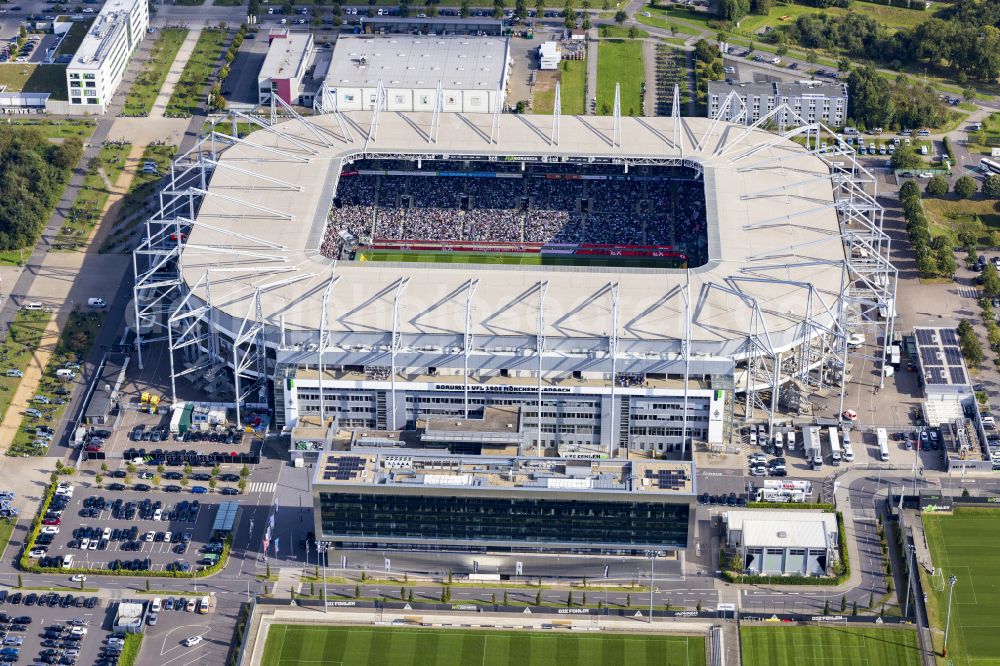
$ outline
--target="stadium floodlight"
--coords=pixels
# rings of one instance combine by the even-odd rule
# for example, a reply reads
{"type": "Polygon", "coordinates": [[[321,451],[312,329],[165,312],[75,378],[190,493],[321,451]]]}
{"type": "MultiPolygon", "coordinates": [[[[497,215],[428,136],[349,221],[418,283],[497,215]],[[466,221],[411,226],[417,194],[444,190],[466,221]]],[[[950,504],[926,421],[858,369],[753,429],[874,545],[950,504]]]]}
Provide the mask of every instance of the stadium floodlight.
{"type": "Polygon", "coordinates": [[[954,575],[949,576],[949,596],[943,647],[942,650],[942,658],[947,657],[947,643],[950,625],[950,618],[952,606],[952,601],[954,588],[958,578],[954,575]]]}

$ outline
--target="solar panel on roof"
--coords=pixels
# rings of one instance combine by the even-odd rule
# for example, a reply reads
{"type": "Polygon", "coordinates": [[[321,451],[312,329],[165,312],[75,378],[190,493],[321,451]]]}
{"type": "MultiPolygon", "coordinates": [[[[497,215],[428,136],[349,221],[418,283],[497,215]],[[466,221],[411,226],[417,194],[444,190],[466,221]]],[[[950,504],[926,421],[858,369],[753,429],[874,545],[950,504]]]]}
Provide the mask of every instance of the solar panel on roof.
{"type": "Polygon", "coordinates": [[[951,378],[952,383],[956,385],[961,385],[965,383],[965,373],[961,367],[949,367],[951,378]]]}
{"type": "Polygon", "coordinates": [[[928,329],[915,329],[915,334],[918,342],[922,345],[931,345],[936,344],[936,339],[933,331],[928,329]]]}
{"type": "Polygon", "coordinates": [[[940,359],[936,349],[930,348],[921,348],[920,351],[922,364],[926,367],[937,365],[942,365],[942,361],[940,359]]]}
{"type": "Polygon", "coordinates": [[[958,347],[944,347],[945,358],[948,365],[953,366],[961,366],[962,362],[962,358],[961,353],[958,347]]]}
{"type": "Polygon", "coordinates": [[[958,345],[959,343],[957,336],[956,331],[952,329],[944,329],[940,331],[940,335],[942,343],[946,345],[958,345]]]}
{"type": "Polygon", "coordinates": [[[927,382],[931,384],[948,384],[947,380],[945,379],[944,368],[942,367],[931,367],[926,369],[927,382]]]}

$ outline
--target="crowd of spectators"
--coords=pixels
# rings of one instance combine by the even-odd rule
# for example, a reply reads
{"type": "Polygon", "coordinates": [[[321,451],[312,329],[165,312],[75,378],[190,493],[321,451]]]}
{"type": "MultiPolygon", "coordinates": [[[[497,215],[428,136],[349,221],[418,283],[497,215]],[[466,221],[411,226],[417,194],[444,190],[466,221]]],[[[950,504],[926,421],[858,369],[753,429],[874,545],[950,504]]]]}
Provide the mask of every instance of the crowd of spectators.
{"type": "MultiPolygon", "coordinates": [[[[488,165],[485,169],[515,177],[477,177],[408,175],[386,171],[416,171],[415,164],[399,161],[377,164],[378,174],[363,173],[341,178],[321,250],[327,256],[339,256],[343,245],[343,231],[362,244],[377,240],[406,240],[617,244],[669,246],[688,255],[695,266],[707,247],[704,197],[701,184],[670,168],[657,178],[621,179],[621,167],[602,166],[601,172],[617,169],[620,177],[606,180],[595,179],[547,178],[543,175],[579,172],[581,165],[539,165],[536,172],[516,173],[520,166],[509,164],[488,165]]],[[[426,172],[469,170],[463,162],[423,162],[426,172]]]]}

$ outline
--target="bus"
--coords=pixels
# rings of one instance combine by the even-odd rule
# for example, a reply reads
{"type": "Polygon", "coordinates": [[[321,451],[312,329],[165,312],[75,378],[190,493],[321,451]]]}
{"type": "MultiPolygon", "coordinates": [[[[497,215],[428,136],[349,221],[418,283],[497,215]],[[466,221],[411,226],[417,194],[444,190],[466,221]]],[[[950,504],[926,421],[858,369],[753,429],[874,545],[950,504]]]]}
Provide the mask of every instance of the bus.
{"type": "Polygon", "coordinates": [[[880,458],[881,461],[888,461],[889,459],[888,438],[886,428],[879,428],[876,430],[877,442],[879,448],[880,458]]]}
{"type": "Polygon", "coordinates": [[[839,434],[836,427],[832,426],[828,428],[828,435],[830,443],[831,457],[831,464],[834,466],[840,466],[842,458],[839,434]]]}
{"type": "Polygon", "coordinates": [[[986,173],[1000,174],[1000,163],[993,160],[987,158],[983,158],[980,163],[982,171],[986,173]]]}
{"type": "Polygon", "coordinates": [[[844,461],[849,463],[854,461],[855,457],[852,444],[850,437],[850,430],[846,428],[842,428],[842,444],[844,461]]]}
{"type": "Polygon", "coordinates": [[[820,428],[816,426],[807,426],[803,428],[803,436],[804,454],[805,458],[811,465],[812,469],[816,470],[821,469],[823,461],[820,438],[820,428]]]}

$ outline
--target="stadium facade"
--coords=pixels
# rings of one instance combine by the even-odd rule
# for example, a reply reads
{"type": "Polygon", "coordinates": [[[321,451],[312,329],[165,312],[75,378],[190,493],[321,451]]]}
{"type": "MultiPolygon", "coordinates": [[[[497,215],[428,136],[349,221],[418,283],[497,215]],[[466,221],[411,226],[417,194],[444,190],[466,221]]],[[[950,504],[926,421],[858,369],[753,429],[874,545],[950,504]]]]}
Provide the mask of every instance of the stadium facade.
{"type": "Polygon", "coordinates": [[[288,107],[271,123],[232,113],[233,134],[214,131],[176,161],[135,261],[134,312],[140,363],[147,344],[168,346],[173,394],[179,380],[229,398],[236,406],[269,405],[278,426],[290,431],[302,418],[323,416],[337,427],[393,432],[416,427],[423,418],[476,418],[490,407],[519,407],[517,454],[618,457],[627,450],[649,454],[685,448],[695,441],[722,446],[742,419],[775,419],[788,392],[843,392],[850,367],[847,338],[868,332],[880,341],[892,339],[892,315],[896,277],[871,174],[853,160],[850,150],[819,122],[764,130],[770,119],[796,115],[784,105],[750,126],[722,120],[740,100],[732,94],[715,119],[441,114],[394,113],[377,110],[301,117],[288,107]],[[686,167],[705,188],[706,262],[687,268],[640,265],[577,265],[378,262],[330,258],[320,250],[342,173],[356,160],[432,161],[504,165],[527,169],[617,168],[624,177],[648,167],[686,167]],[[248,137],[236,137],[236,121],[260,126],[248,137]]]}

